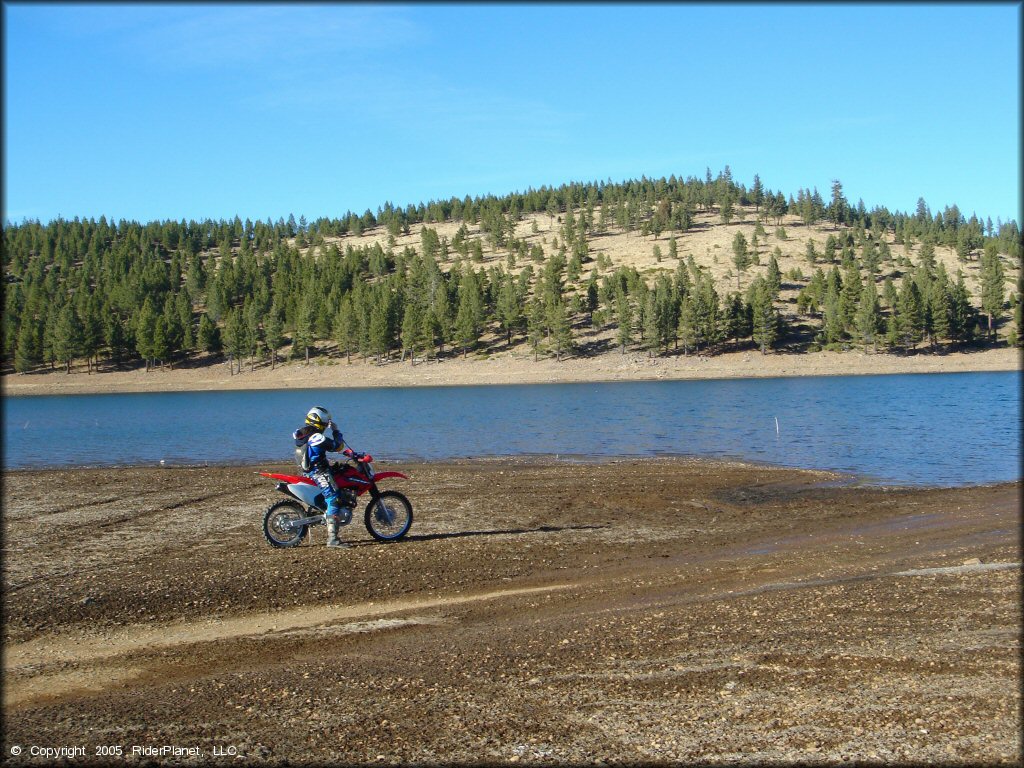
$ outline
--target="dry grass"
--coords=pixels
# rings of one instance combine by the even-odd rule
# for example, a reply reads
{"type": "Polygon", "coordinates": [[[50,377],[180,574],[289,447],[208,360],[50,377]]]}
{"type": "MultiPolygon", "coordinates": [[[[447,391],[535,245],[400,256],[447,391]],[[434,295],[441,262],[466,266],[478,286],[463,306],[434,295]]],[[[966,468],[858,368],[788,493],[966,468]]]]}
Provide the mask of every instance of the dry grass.
{"type": "MultiPolygon", "coordinates": [[[[714,277],[720,294],[735,291],[737,282],[733,260],[732,244],[737,232],[742,232],[749,245],[753,239],[758,220],[754,206],[738,207],[739,217],[728,224],[722,223],[717,212],[695,214],[691,230],[675,235],[679,259],[690,257],[714,277]]],[[[765,234],[759,238],[760,265],[751,266],[740,278],[744,289],[757,275],[765,273],[770,255],[776,247],[782,252],[777,262],[784,276],[795,268],[802,271],[805,285],[813,272],[805,257],[806,242],[812,239],[820,257],[830,234],[840,239],[849,229],[825,223],[808,226],[796,215],[786,215],[780,224],[788,237],[780,239],[773,221],[762,224],[765,234]]],[[[677,261],[668,257],[670,233],[663,233],[657,239],[609,225],[606,232],[587,237],[592,262],[585,264],[584,280],[600,255],[606,256],[612,264],[610,269],[599,269],[599,275],[607,274],[620,266],[633,267],[650,279],[659,271],[673,272],[677,261]],[[661,249],[662,259],[658,263],[654,251],[655,245],[661,249]]],[[[383,227],[374,227],[357,236],[347,235],[340,238],[327,238],[326,242],[355,248],[366,247],[379,243],[385,251],[390,248],[396,254],[409,247],[419,252],[421,248],[421,232],[424,227],[434,228],[440,238],[452,241],[462,222],[411,224],[409,233],[391,238],[383,227]]],[[[561,243],[561,217],[553,220],[545,213],[525,214],[515,227],[515,238],[526,241],[528,248],[539,244],[547,255],[553,254],[555,238],[561,243]]],[[[980,256],[962,263],[953,248],[940,245],[935,248],[935,262],[943,264],[952,278],[962,269],[974,302],[980,301],[980,256]]],[[[892,232],[884,235],[892,254],[892,261],[880,264],[879,286],[886,276],[898,277],[903,270],[895,265],[907,257],[914,265],[918,264],[920,245],[916,244],[909,252],[904,245],[896,245],[892,232]]],[[[475,263],[476,268],[507,264],[508,249],[494,249],[480,225],[466,223],[470,238],[483,241],[483,261],[475,263]]],[[[1019,266],[1004,258],[1007,292],[1015,292],[1020,273],[1019,266]]],[[[782,292],[781,299],[794,298],[798,289],[791,288],[782,292]]],[[[524,267],[523,259],[519,259],[514,272],[524,267]]],[[[447,264],[454,262],[455,253],[451,250],[447,264]]],[[[593,218],[598,219],[600,211],[597,207],[593,218]]],[[[817,264],[827,271],[829,264],[817,264]]]]}

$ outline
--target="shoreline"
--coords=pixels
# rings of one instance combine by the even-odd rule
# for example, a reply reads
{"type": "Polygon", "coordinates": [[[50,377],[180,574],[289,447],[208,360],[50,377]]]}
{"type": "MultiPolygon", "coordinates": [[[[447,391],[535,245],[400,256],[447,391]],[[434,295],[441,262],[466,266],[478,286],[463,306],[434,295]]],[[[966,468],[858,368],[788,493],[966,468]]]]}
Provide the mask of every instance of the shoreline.
{"type": "MultiPolygon", "coordinates": [[[[1024,482],[1024,476],[1013,479],[1001,479],[946,485],[873,479],[867,475],[822,468],[783,465],[753,460],[717,458],[682,454],[634,455],[624,454],[601,456],[590,454],[511,454],[467,456],[448,458],[397,457],[381,460],[390,467],[436,470],[446,467],[505,469],[540,469],[556,466],[572,469],[602,468],[612,465],[642,461],[646,465],[674,466],[683,470],[698,467],[710,472],[739,471],[761,471],[792,474],[814,479],[811,485],[821,491],[845,489],[852,490],[918,492],[932,491],[936,492],[990,488],[1018,485],[1024,482]]],[[[25,467],[3,466],[0,470],[4,478],[15,479],[24,475],[69,472],[103,473],[112,470],[131,472],[207,470],[211,471],[242,470],[257,474],[263,471],[280,472],[297,472],[294,465],[278,458],[263,461],[217,462],[113,464],[52,465],[25,467]]]]}
{"type": "Polygon", "coordinates": [[[81,365],[68,374],[61,370],[27,374],[3,374],[0,387],[5,397],[44,395],[286,389],[298,388],[323,389],[514,385],[776,378],[812,376],[877,375],[1021,371],[1022,358],[1020,349],[1006,348],[976,352],[924,353],[910,356],[853,352],[775,353],[764,356],[755,351],[730,352],[710,357],[695,356],[649,357],[643,353],[608,353],[593,357],[568,358],[560,362],[548,358],[534,362],[531,357],[506,352],[481,359],[454,357],[439,361],[400,362],[395,360],[379,365],[372,362],[317,359],[308,365],[297,361],[281,363],[272,370],[268,364],[232,375],[223,362],[208,362],[175,369],[112,371],[88,374],[81,365]]]}

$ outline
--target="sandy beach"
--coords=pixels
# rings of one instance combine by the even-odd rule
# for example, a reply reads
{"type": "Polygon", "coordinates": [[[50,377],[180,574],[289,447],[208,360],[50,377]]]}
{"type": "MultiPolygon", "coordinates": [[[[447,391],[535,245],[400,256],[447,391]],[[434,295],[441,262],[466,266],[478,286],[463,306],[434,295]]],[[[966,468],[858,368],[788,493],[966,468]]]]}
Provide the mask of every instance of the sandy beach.
{"type": "Polygon", "coordinates": [[[232,375],[227,364],[215,363],[192,367],[162,368],[146,372],[144,368],[88,374],[83,364],[75,367],[70,375],[62,371],[4,375],[1,385],[7,396],[127,392],[340,387],[386,387],[702,379],[875,374],[932,373],[1021,370],[1021,351],[1008,348],[975,352],[905,355],[826,351],[800,354],[741,352],[709,356],[648,357],[645,353],[608,353],[592,357],[571,357],[558,361],[511,353],[496,353],[485,359],[454,357],[437,361],[400,362],[396,359],[383,365],[353,357],[350,363],[335,357],[312,362],[292,361],[272,369],[268,362],[232,375]]]}

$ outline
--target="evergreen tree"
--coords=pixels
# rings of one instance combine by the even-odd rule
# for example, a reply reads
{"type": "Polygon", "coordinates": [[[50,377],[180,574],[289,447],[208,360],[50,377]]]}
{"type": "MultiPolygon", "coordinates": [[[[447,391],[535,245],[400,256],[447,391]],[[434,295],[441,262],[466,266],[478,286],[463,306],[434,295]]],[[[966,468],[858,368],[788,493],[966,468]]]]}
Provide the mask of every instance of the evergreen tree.
{"type": "Polygon", "coordinates": [[[90,294],[90,299],[85,305],[81,318],[82,334],[82,343],[81,350],[87,361],[87,366],[90,373],[92,372],[92,363],[94,358],[98,358],[99,351],[103,343],[103,326],[101,318],[102,307],[98,298],[95,294],[90,294]]]}
{"type": "Polygon", "coordinates": [[[737,231],[732,243],[733,257],[733,262],[737,271],[737,289],[741,291],[741,284],[740,280],[741,276],[750,265],[750,255],[748,251],[746,238],[741,231],[737,231]]]}
{"type": "Polygon", "coordinates": [[[130,345],[124,323],[113,311],[109,311],[104,326],[104,340],[116,367],[120,369],[123,356],[128,353],[130,345]]]}
{"type": "Polygon", "coordinates": [[[760,276],[753,281],[751,288],[752,331],[754,340],[760,347],[762,354],[766,354],[768,348],[773,347],[778,337],[779,331],[779,317],[774,305],[774,295],[767,281],[760,276]]]}
{"type": "Polygon", "coordinates": [[[242,310],[233,308],[228,311],[225,320],[225,345],[229,358],[229,363],[231,375],[235,375],[237,366],[237,372],[241,374],[241,359],[246,347],[246,335],[242,310]]]}
{"type": "Polygon", "coordinates": [[[840,319],[844,331],[848,331],[853,328],[856,309],[862,294],[862,282],[860,273],[855,262],[851,260],[845,270],[839,295],[839,304],[838,304],[840,319]]]}
{"type": "Polygon", "coordinates": [[[158,316],[152,305],[151,299],[147,296],[139,314],[135,330],[136,348],[140,356],[145,359],[147,372],[151,370],[155,355],[154,338],[158,316]]]}
{"type": "Polygon", "coordinates": [[[572,334],[566,304],[563,299],[558,299],[549,312],[549,320],[552,344],[556,354],[556,360],[560,361],[563,354],[568,353],[572,347],[572,334]]]}
{"type": "Polygon", "coordinates": [[[882,320],[877,289],[874,280],[869,278],[864,282],[855,318],[855,326],[857,337],[865,350],[870,344],[877,353],[877,338],[882,329],[882,320]]]}
{"type": "Polygon", "coordinates": [[[341,301],[335,317],[333,330],[334,338],[338,345],[339,351],[344,353],[347,363],[351,363],[351,352],[357,345],[357,338],[353,308],[352,293],[347,293],[341,301]]]}
{"type": "Polygon", "coordinates": [[[773,300],[776,300],[781,290],[781,273],[776,256],[781,254],[780,250],[776,248],[770,257],[766,274],[766,281],[773,300]]]}
{"type": "Polygon", "coordinates": [[[311,291],[306,290],[300,302],[293,339],[293,353],[301,349],[304,355],[305,364],[309,365],[310,355],[310,350],[314,343],[313,333],[317,306],[317,300],[311,291]]]}
{"type": "Polygon", "coordinates": [[[43,361],[43,324],[35,317],[31,315],[25,315],[19,326],[14,358],[15,370],[20,373],[29,372],[43,361]]]}
{"type": "Polygon", "coordinates": [[[404,308],[404,312],[401,330],[401,335],[403,347],[403,361],[405,353],[409,353],[411,366],[415,364],[415,357],[421,346],[423,327],[423,310],[418,300],[406,300],[404,308]]]}
{"type": "Polygon", "coordinates": [[[732,198],[730,194],[726,193],[720,203],[720,218],[723,223],[729,224],[735,216],[736,213],[732,198]]]}
{"type": "Polygon", "coordinates": [[[478,342],[482,331],[483,313],[483,300],[479,278],[471,267],[465,273],[459,283],[458,292],[459,303],[455,321],[455,337],[463,349],[463,357],[465,358],[470,347],[478,342]]]}
{"type": "Polygon", "coordinates": [[[52,342],[54,358],[66,365],[66,373],[70,373],[72,360],[81,353],[83,338],[82,324],[71,302],[65,304],[57,318],[52,342]]]}
{"type": "Polygon", "coordinates": [[[987,333],[993,341],[996,337],[996,330],[1004,311],[1005,287],[1005,277],[1002,265],[998,255],[996,244],[991,241],[985,245],[982,257],[980,278],[981,288],[981,308],[987,319],[987,333]]]}
{"type": "Polygon", "coordinates": [[[524,317],[522,305],[514,277],[509,273],[505,273],[501,278],[497,304],[499,324],[506,334],[508,346],[511,346],[512,334],[521,327],[524,317]]]}
{"type": "Polygon", "coordinates": [[[942,278],[932,281],[931,292],[928,302],[931,308],[932,330],[933,340],[950,340],[952,332],[952,302],[950,292],[951,287],[947,276],[943,273],[942,278]]]}
{"type": "Polygon", "coordinates": [[[618,328],[617,333],[617,341],[620,346],[620,353],[625,355],[626,347],[632,342],[633,328],[633,310],[627,292],[621,288],[616,297],[616,312],[618,328]]]}
{"type": "Polygon", "coordinates": [[[643,347],[648,351],[648,357],[653,357],[659,350],[660,345],[658,321],[655,291],[649,291],[645,298],[645,308],[643,314],[643,332],[644,342],[643,347]]]}
{"type": "Polygon", "coordinates": [[[387,285],[381,285],[373,293],[374,301],[370,312],[369,329],[369,342],[371,351],[375,356],[376,362],[379,366],[389,355],[394,333],[392,314],[392,295],[387,285]]]}
{"type": "Polygon", "coordinates": [[[163,315],[158,315],[155,320],[152,337],[151,348],[151,352],[154,367],[158,364],[164,364],[170,354],[170,346],[168,342],[167,324],[163,315]]]}
{"type": "Polygon", "coordinates": [[[970,302],[969,293],[961,271],[951,291],[950,335],[954,342],[960,344],[971,341],[974,329],[974,309],[970,302]]]}
{"type": "Polygon", "coordinates": [[[845,338],[844,326],[839,305],[839,296],[833,289],[826,293],[823,304],[823,320],[822,333],[825,344],[830,345],[842,342],[845,338]]]}
{"type": "Polygon", "coordinates": [[[696,346],[697,338],[697,326],[695,310],[695,300],[693,294],[686,294],[681,303],[677,331],[677,336],[683,348],[684,355],[689,355],[690,348],[696,346]]]}
{"type": "Polygon", "coordinates": [[[542,344],[547,323],[544,303],[539,291],[535,291],[530,301],[527,319],[527,327],[528,341],[533,352],[535,362],[537,361],[540,348],[542,344]]]}
{"type": "Polygon", "coordinates": [[[922,340],[924,333],[924,309],[923,300],[916,282],[910,278],[905,277],[902,283],[897,304],[897,330],[899,341],[904,348],[913,348],[922,340]]]}
{"type": "Polygon", "coordinates": [[[197,341],[199,348],[212,354],[219,353],[223,347],[219,330],[207,313],[203,313],[200,318],[197,334],[197,341]]]}
{"type": "Polygon", "coordinates": [[[718,294],[710,277],[702,276],[694,290],[694,313],[696,333],[695,343],[698,351],[702,342],[709,350],[720,341],[722,337],[720,304],[718,294]]]}
{"type": "Polygon", "coordinates": [[[266,345],[271,357],[272,370],[276,369],[276,364],[277,352],[283,343],[283,325],[279,313],[272,308],[267,318],[264,332],[266,345]]]}

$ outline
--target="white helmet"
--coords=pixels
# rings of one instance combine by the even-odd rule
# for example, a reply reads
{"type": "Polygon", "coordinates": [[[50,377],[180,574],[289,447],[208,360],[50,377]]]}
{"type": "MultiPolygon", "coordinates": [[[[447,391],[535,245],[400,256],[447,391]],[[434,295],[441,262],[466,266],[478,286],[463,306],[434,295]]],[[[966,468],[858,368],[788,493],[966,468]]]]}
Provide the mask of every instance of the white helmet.
{"type": "Polygon", "coordinates": [[[306,416],[305,423],[313,427],[319,431],[323,431],[332,419],[328,410],[319,406],[315,406],[309,410],[306,416]]]}

